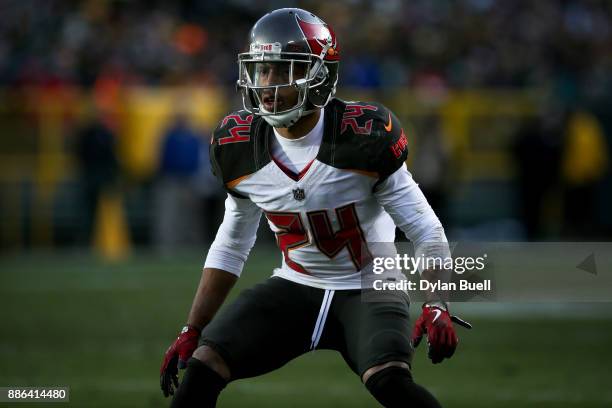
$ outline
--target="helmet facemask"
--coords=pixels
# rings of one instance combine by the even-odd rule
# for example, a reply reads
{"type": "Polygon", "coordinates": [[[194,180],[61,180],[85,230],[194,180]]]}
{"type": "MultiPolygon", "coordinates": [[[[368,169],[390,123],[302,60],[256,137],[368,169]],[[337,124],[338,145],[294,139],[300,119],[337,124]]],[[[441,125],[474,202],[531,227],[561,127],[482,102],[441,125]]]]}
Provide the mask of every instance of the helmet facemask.
{"type": "Polygon", "coordinates": [[[314,89],[323,85],[328,78],[327,69],[321,58],[312,54],[301,53],[277,52],[272,48],[272,52],[262,51],[239,54],[239,79],[237,84],[242,92],[243,105],[246,110],[254,114],[261,116],[271,125],[275,127],[289,127],[296,123],[300,118],[320,107],[309,103],[309,93],[314,89]]]}

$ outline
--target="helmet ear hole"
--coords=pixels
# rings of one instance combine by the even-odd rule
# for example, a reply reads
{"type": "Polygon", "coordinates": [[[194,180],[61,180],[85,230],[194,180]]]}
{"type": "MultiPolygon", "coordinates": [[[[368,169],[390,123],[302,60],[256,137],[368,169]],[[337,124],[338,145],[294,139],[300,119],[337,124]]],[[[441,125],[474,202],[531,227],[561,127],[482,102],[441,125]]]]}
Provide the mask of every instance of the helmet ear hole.
{"type": "Polygon", "coordinates": [[[323,82],[329,74],[329,71],[326,65],[327,64],[323,64],[321,68],[319,70],[315,78],[315,82],[317,83],[319,82],[323,82]]]}
{"type": "Polygon", "coordinates": [[[308,101],[311,109],[312,107],[319,108],[325,106],[331,97],[335,94],[335,90],[337,82],[337,64],[332,64],[324,63],[319,72],[315,80],[318,85],[310,88],[308,95],[308,101]]]}

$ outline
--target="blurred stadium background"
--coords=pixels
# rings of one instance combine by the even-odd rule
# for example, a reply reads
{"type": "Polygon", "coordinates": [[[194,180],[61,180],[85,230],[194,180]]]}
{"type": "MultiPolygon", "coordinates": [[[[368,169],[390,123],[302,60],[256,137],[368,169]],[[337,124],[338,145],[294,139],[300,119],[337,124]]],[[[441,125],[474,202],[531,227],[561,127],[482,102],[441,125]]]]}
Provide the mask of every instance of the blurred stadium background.
{"type": "MultiPolygon", "coordinates": [[[[265,11],[295,5],[312,11],[334,26],[343,52],[338,96],[344,99],[377,100],[392,108],[409,131],[409,167],[444,223],[450,240],[511,241],[609,241],[612,231],[612,179],[610,171],[612,133],[612,1],[554,0],[509,2],[499,0],[267,1],[5,0],[0,3],[0,337],[0,386],[70,385],[72,406],[165,406],[156,377],[162,356],[186,317],[207,249],[223,213],[223,194],[210,174],[207,148],[211,131],[226,112],[241,106],[233,87],[237,76],[236,53],[244,48],[248,29],[265,11]]],[[[612,393],[607,386],[608,348],[612,341],[612,308],[607,304],[477,305],[456,305],[477,328],[463,335],[457,355],[439,367],[427,363],[422,350],[415,361],[415,376],[451,407],[497,406],[588,407],[612,406],[612,393]]],[[[228,407],[376,406],[374,402],[336,354],[324,352],[304,356],[277,373],[230,385],[219,404],[228,407]]],[[[267,277],[281,258],[265,225],[237,291],[267,277]]]]}

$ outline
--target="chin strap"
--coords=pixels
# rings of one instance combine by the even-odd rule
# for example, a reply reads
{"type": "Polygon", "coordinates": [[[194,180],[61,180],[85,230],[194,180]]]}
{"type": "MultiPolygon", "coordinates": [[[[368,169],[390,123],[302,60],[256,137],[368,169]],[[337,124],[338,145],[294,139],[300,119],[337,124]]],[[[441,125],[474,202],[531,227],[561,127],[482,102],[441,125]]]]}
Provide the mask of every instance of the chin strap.
{"type": "Polygon", "coordinates": [[[290,127],[295,124],[298,120],[315,112],[316,109],[306,110],[305,111],[303,107],[292,111],[281,114],[275,115],[263,115],[262,118],[269,124],[274,127],[279,128],[286,128],[290,127]]]}

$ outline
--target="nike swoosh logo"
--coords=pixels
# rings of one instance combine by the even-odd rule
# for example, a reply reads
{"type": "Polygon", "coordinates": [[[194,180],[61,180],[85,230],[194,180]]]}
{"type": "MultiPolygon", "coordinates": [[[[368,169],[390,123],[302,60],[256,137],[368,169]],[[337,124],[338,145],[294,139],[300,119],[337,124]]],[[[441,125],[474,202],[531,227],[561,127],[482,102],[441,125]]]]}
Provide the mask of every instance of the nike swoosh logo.
{"type": "Polygon", "coordinates": [[[384,127],[387,132],[391,132],[392,128],[392,119],[390,114],[389,112],[388,121],[388,122],[384,127]]]}
{"type": "Polygon", "coordinates": [[[433,312],[437,314],[436,315],[434,319],[432,321],[433,324],[441,315],[442,313],[442,311],[438,309],[434,309],[433,312]]]}

